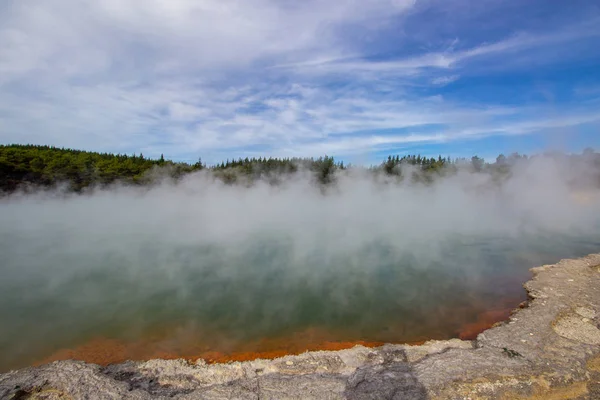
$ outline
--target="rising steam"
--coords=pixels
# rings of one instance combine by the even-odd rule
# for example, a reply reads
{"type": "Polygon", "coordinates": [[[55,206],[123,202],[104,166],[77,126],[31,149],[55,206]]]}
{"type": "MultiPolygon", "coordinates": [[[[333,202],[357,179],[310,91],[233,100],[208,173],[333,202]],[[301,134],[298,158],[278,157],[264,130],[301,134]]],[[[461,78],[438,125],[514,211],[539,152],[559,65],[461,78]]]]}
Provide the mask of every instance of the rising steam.
{"type": "Polygon", "coordinates": [[[307,173],[286,177],[276,186],[260,180],[249,186],[224,184],[205,171],[189,175],[177,183],[166,181],[148,188],[116,186],[78,195],[40,193],[7,197],[0,202],[0,317],[0,369],[27,364],[63,347],[76,346],[97,335],[132,340],[168,327],[199,332],[197,340],[207,342],[224,352],[236,343],[317,328],[331,333],[329,338],[395,341],[454,336],[461,323],[469,322],[475,312],[496,307],[505,299],[522,297],[521,283],[527,278],[527,268],[542,262],[597,251],[600,240],[600,192],[590,182],[588,164],[566,167],[559,159],[543,157],[514,166],[510,177],[500,184],[488,174],[463,171],[426,185],[401,182],[360,169],[337,172],[334,183],[323,189],[307,173]],[[586,182],[577,188],[573,182],[586,182]]]}

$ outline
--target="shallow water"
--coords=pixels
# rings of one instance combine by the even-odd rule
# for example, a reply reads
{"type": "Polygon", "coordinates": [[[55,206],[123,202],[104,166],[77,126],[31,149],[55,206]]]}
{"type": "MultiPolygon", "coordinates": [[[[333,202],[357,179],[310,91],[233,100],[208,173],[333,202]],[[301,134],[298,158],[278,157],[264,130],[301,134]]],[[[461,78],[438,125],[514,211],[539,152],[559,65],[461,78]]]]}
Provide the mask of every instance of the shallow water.
{"type": "Polygon", "coordinates": [[[435,243],[430,253],[410,251],[410,246],[397,247],[377,241],[344,253],[327,251],[325,243],[299,255],[293,249],[293,239],[285,234],[255,237],[235,247],[212,245],[177,245],[149,237],[118,247],[113,238],[89,237],[90,247],[75,245],[65,231],[55,230],[50,238],[24,229],[2,233],[0,245],[2,279],[0,283],[0,372],[54,359],[75,357],[97,362],[114,362],[129,358],[176,357],[235,358],[235,354],[258,352],[276,355],[308,349],[333,347],[339,342],[409,342],[456,337],[468,331],[506,317],[506,311],[517,306],[526,296],[521,284],[530,278],[529,267],[596,252],[600,247],[600,236],[582,236],[529,234],[510,237],[452,237],[435,243]]]}

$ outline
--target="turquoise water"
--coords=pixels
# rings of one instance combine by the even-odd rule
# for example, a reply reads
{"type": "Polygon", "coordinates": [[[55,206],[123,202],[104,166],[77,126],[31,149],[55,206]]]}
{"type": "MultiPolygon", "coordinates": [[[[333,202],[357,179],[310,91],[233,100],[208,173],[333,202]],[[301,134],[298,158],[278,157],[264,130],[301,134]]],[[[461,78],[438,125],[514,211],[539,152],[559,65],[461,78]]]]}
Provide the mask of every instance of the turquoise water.
{"type": "MultiPolygon", "coordinates": [[[[483,311],[515,306],[526,297],[522,285],[529,277],[529,267],[596,252],[600,249],[600,235],[531,234],[506,237],[490,236],[437,238],[430,248],[422,242],[418,252],[407,245],[399,247],[392,241],[363,241],[361,246],[333,252],[324,243],[298,253],[293,237],[285,234],[248,238],[237,245],[218,245],[178,244],[151,236],[121,245],[113,236],[89,236],[89,247],[74,244],[69,230],[33,231],[24,228],[0,233],[1,268],[0,300],[0,370],[25,366],[49,356],[60,349],[76,347],[97,336],[136,341],[166,327],[211,333],[209,350],[228,351],[236,343],[288,336],[310,329],[317,329],[340,341],[358,340],[396,342],[456,337],[462,326],[475,321],[483,311]]],[[[198,341],[206,341],[199,332],[198,341]]]]}

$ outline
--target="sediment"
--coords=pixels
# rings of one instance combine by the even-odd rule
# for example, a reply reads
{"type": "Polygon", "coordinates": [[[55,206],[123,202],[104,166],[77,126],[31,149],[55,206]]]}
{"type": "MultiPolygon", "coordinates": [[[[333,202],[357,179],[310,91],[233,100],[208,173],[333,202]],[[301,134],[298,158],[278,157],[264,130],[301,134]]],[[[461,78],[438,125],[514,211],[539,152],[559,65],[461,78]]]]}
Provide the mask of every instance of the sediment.
{"type": "Polygon", "coordinates": [[[360,346],[345,350],[311,352],[269,360],[208,364],[202,360],[191,362],[183,360],[154,360],[101,366],[77,361],[57,361],[46,365],[13,371],[0,375],[0,399],[11,399],[314,399],[550,399],[600,399],[600,253],[578,259],[566,260],[532,269],[533,278],[524,285],[531,300],[512,313],[508,320],[479,334],[475,340],[430,341],[418,346],[388,344],[375,348],[360,346]]]}

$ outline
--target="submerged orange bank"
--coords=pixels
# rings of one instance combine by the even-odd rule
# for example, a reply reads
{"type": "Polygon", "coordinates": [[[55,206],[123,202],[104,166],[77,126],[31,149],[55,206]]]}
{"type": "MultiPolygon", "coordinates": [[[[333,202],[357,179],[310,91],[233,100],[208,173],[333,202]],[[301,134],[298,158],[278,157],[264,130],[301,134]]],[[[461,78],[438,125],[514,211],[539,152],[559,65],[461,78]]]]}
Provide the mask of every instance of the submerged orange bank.
{"type": "MultiPolygon", "coordinates": [[[[362,345],[366,347],[377,347],[383,345],[383,342],[367,341],[332,341],[330,335],[317,329],[309,329],[291,336],[274,339],[266,339],[232,346],[231,351],[225,352],[211,350],[211,346],[198,340],[197,336],[178,341],[174,346],[173,341],[163,337],[129,342],[101,337],[93,339],[82,345],[71,349],[62,349],[36,363],[38,365],[58,360],[74,359],[101,365],[105,365],[123,362],[127,360],[172,359],[182,358],[191,361],[202,359],[209,363],[223,363],[233,361],[250,361],[256,359],[271,359],[292,354],[299,354],[305,351],[330,350],[339,350],[351,348],[357,345],[362,345]]],[[[459,338],[465,340],[473,340],[481,332],[491,327],[496,323],[509,317],[512,309],[503,309],[486,311],[480,314],[475,322],[464,325],[458,333],[459,338]]],[[[422,344],[425,340],[407,343],[413,345],[422,344]]]]}

